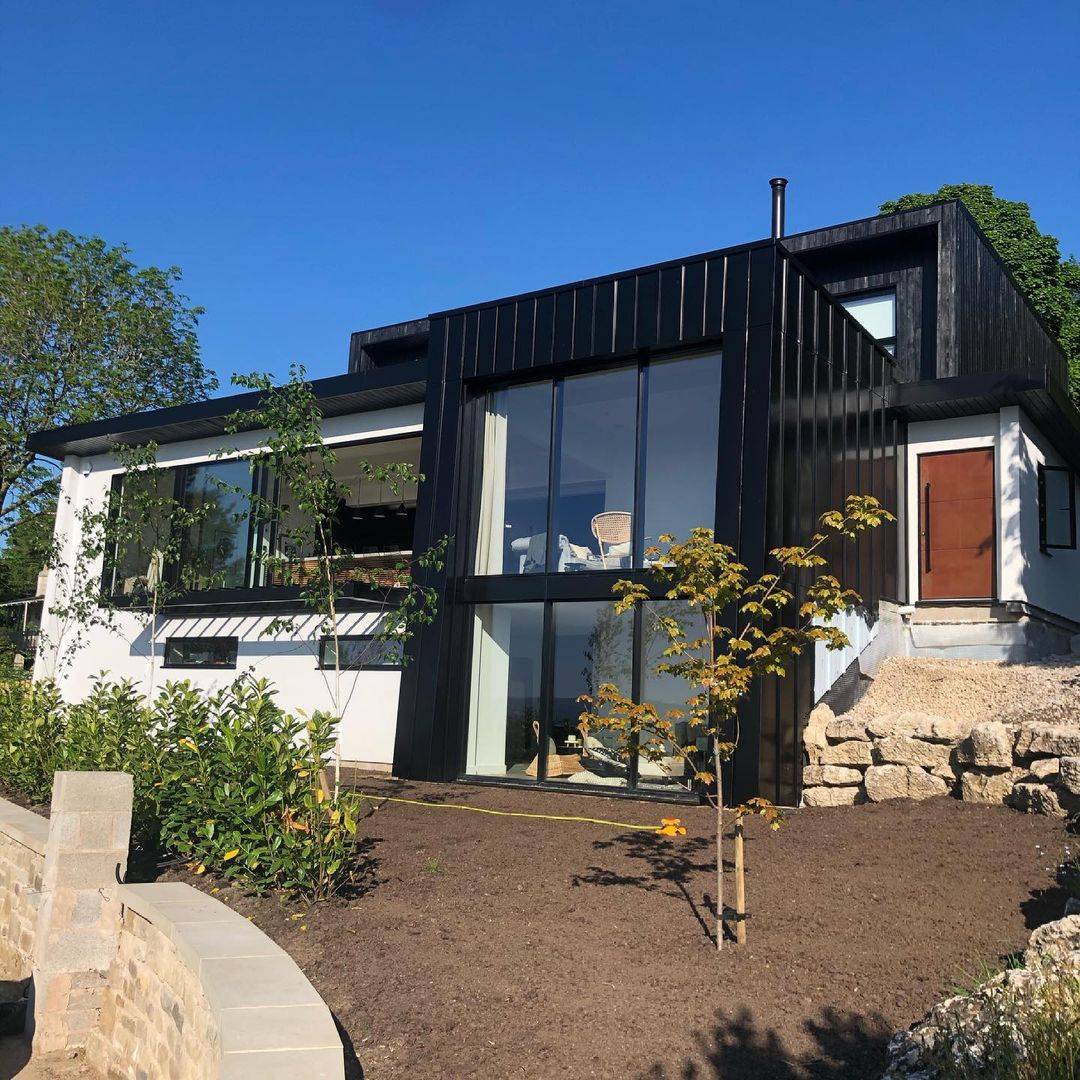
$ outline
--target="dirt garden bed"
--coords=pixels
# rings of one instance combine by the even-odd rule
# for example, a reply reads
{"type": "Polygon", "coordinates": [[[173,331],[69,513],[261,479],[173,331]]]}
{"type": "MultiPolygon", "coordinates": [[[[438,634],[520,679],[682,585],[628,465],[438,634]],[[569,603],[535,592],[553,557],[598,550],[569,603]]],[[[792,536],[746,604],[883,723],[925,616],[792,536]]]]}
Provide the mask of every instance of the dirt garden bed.
{"type": "MultiPolygon", "coordinates": [[[[368,1080],[433,1077],[647,1077],[653,1080],[875,1077],[881,1068],[885,1043],[893,1029],[910,1024],[941,996],[1023,946],[1030,928],[1061,915],[1063,900],[1049,871],[1066,841],[1061,822],[936,798],[928,802],[798,811],[778,835],[748,827],[750,946],[716,956],[705,938],[713,889],[708,813],[700,809],[680,810],[691,836],[677,841],[587,824],[564,824],[387,803],[365,821],[371,886],[363,896],[310,910],[225,889],[218,892],[295,956],[337,1017],[368,1080]]],[[[636,802],[452,786],[381,784],[365,789],[481,807],[651,822],[672,810],[636,802]]],[[[212,890],[217,884],[175,869],[170,874],[212,890]]]]}

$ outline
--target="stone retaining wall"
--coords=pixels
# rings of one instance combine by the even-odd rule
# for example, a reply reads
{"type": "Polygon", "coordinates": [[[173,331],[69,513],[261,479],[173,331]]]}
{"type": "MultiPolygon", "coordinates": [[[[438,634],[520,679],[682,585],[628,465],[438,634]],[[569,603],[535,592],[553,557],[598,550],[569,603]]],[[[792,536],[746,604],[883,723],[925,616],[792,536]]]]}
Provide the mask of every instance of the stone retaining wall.
{"type": "Polygon", "coordinates": [[[280,1077],[304,1077],[310,1080],[343,1080],[344,1051],[330,1012],[293,960],[250,922],[225,905],[184,883],[120,886],[117,896],[123,908],[119,950],[110,970],[100,1026],[88,1045],[88,1061],[108,1076],[129,1080],[226,1078],[230,1080],[275,1080],[280,1077]]]}
{"type": "Polygon", "coordinates": [[[813,710],[804,733],[805,753],[803,801],[808,806],[834,806],[902,798],[922,799],[949,794],[970,802],[1006,803],[1024,811],[1061,816],[1080,811],[1080,726],[1036,722],[967,724],[924,713],[898,712],[869,720],[853,720],[835,716],[824,703],[813,710]]]}
{"type": "Polygon", "coordinates": [[[30,977],[36,926],[40,904],[45,849],[49,828],[47,819],[0,798],[0,981],[17,982],[30,977]]]}

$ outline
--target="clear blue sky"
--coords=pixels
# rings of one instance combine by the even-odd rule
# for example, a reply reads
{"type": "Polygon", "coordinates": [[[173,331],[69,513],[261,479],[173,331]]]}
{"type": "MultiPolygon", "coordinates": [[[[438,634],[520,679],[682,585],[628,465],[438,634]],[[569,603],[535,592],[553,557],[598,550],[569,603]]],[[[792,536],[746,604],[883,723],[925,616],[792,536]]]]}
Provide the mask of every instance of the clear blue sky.
{"type": "Polygon", "coordinates": [[[1080,253],[1080,102],[1076,74],[1080,3],[934,3],[878,4],[548,0],[532,4],[410,0],[329,3],[0,0],[4,42],[0,79],[0,221],[39,222],[130,244],[138,262],[182,266],[186,294],[207,309],[200,329],[204,356],[224,379],[237,370],[283,371],[296,359],[318,376],[344,371],[349,332],[452,306],[761,237],[768,231],[768,177],[789,176],[789,232],[867,215],[885,198],[963,180],[993,183],[1001,195],[1028,200],[1040,225],[1061,238],[1063,251],[1080,253]]]}

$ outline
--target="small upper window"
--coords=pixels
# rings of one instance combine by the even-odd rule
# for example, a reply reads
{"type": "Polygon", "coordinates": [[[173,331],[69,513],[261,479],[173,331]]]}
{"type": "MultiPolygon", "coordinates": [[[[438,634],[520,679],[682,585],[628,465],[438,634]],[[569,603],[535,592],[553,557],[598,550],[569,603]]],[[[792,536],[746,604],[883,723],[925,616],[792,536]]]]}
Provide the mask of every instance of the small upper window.
{"type": "Polygon", "coordinates": [[[890,290],[858,295],[841,299],[840,303],[889,353],[895,355],[896,343],[896,291],[890,290]]]}
{"type": "MultiPolygon", "coordinates": [[[[344,670],[395,670],[400,668],[403,662],[402,643],[397,640],[384,640],[372,635],[339,636],[337,640],[339,662],[337,666],[344,670]]],[[[334,637],[325,636],[320,640],[319,657],[319,667],[326,669],[334,669],[334,637]]]]}
{"type": "Polygon", "coordinates": [[[191,637],[185,638],[171,637],[166,640],[164,666],[180,668],[226,668],[231,669],[236,667],[238,641],[237,637],[191,637]]]}
{"type": "Polygon", "coordinates": [[[1039,465],[1038,470],[1039,521],[1040,531],[1040,550],[1045,551],[1052,548],[1061,549],[1076,549],[1075,476],[1069,468],[1039,465]]]}

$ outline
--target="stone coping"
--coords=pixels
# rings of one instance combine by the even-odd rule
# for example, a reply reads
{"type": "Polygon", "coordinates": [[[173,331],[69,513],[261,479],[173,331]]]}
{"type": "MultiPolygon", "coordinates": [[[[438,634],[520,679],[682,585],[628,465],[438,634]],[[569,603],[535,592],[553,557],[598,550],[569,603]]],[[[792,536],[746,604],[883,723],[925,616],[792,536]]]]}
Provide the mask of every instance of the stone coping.
{"type": "Polygon", "coordinates": [[[0,832],[39,855],[44,856],[50,828],[48,819],[7,800],[0,798],[0,832]]]}
{"type": "Polygon", "coordinates": [[[316,1080],[344,1080],[344,1058],[342,1044],[329,1009],[292,958],[247,919],[214,898],[182,882],[119,885],[116,895],[121,904],[143,917],[171,941],[183,963],[198,977],[220,1037],[222,1080],[264,1080],[300,1076],[316,1080]]]}

